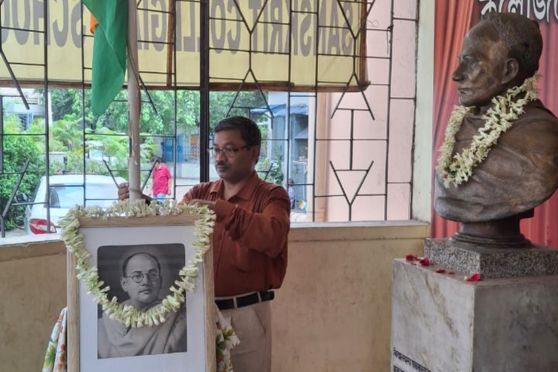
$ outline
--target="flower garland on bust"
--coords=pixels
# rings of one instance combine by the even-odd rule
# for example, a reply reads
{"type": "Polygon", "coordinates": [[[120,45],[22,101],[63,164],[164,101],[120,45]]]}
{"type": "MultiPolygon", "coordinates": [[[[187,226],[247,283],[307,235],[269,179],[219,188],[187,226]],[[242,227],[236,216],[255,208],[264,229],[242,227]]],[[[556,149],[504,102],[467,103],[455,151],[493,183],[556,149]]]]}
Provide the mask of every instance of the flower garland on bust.
{"type": "Polygon", "coordinates": [[[457,106],[451,114],[445,133],[444,142],[440,149],[440,154],[437,164],[437,171],[441,174],[446,188],[452,185],[456,187],[467,181],[472,174],[474,168],[484,161],[491,149],[498,141],[501,135],[511,128],[513,124],[524,111],[525,106],[531,101],[537,99],[536,77],[534,76],[525,80],[522,85],[513,87],[502,94],[492,98],[490,108],[482,117],[484,125],[473,138],[469,147],[452,156],[456,140],[456,135],[460,129],[464,118],[470,111],[471,107],[457,106]],[[524,93],[523,98],[516,98],[524,93]]]}
{"type": "Polygon", "coordinates": [[[205,206],[199,207],[194,205],[178,204],[171,200],[167,201],[163,204],[153,203],[149,206],[142,200],[136,201],[125,201],[114,203],[112,207],[105,209],[97,207],[78,207],[71,209],[61,221],[63,239],[69,252],[73,255],[76,263],[77,278],[81,280],[88,292],[93,296],[96,303],[102,306],[103,311],[111,318],[119,321],[128,327],[154,326],[164,322],[168,314],[178,311],[185,299],[185,294],[195,289],[195,280],[198,274],[198,264],[203,262],[203,256],[210,246],[210,239],[215,219],[215,214],[205,206]],[[99,279],[97,268],[92,266],[89,261],[90,254],[84,247],[84,236],[79,233],[80,224],[78,218],[95,218],[106,219],[110,217],[145,217],[159,215],[185,215],[196,216],[193,247],[195,252],[193,256],[179,272],[179,277],[170,288],[170,294],[159,304],[144,311],[140,310],[133,306],[120,304],[115,296],[109,300],[107,293],[111,288],[99,279]]]}

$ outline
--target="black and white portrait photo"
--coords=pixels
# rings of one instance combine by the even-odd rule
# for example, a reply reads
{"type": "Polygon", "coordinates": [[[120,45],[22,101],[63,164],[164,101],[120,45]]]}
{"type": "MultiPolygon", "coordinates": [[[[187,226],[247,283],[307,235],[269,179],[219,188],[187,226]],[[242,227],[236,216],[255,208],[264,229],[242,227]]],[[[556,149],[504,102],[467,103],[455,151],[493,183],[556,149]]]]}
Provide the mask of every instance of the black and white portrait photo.
{"type": "MultiPolygon", "coordinates": [[[[97,257],[99,276],[110,288],[108,294],[109,300],[116,296],[118,303],[132,306],[140,310],[145,311],[160,304],[163,299],[169,294],[169,289],[175,280],[179,279],[178,272],[185,264],[185,249],[183,244],[147,244],[145,245],[107,245],[99,247],[97,257]]],[[[98,359],[187,352],[187,324],[186,309],[183,305],[178,312],[168,314],[164,323],[155,326],[129,327],[117,320],[109,318],[99,306],[97,325],[97,353],[98,359]]]]}
{"type": "MultiPolygon", "coordinates": [[[[68,339],[72,346],[68,348],[68,371],[77,372],[131,371],[138,372],[190,372],[209,371],[215,362],[214,313],[212,259],[206,265],[197,254],[203,247],[199,226],[207,228],[200,219],[185,214],[169,216],[88,218],[80,220],[79,233],[83,235],[85,252],[89,255],[89,263],[96,273],[95,280],[106,292],[102,292],[104,299],[115,302],[122,308],[143,312],[158,309],[167,297],[173,294],[170,289],[176,286],[180,270],[185,267],[189,269],[188,288],[177,312],[167,311],[163,322],[153,326],[138,324],[138,316],[128,316],[121,313],[115,320],[110,318],[110,309],[103,310],[100,300],[90,290],[90,283],[79,279],[73,255],[68,257],[68,339]],[[135,327],[125,326],[126,319],[132,320],[135,327]]],[[[212,257],[211,252],[207,250],[206,257],[212,257]]]]}

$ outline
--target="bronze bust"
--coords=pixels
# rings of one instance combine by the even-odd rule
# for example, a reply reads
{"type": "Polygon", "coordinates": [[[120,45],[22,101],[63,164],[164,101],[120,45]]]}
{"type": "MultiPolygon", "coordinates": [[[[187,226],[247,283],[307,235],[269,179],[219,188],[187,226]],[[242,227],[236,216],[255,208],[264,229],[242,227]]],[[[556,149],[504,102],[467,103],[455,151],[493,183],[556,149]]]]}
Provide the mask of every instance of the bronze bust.
{"type": "Polygon", "coordinates": [[[533,208],[547,200],[558,187],[558,120],[536,97],[536,74],[542,49],[542,38],[537,24],[525,17],[515,13],[493,13],[472,28],[467,34],[462,46],[457,69],[452,73],[452,79],[457,83],[460,107],[455,109],[449,121],[444,144],[441,148],[436,175],[435,196],[435,211],[444,218],[460,222],[460,230],[452,239],[491,246],[516,247],[531,245],[519,231],[519,219],[532,216],[533,208]]]}

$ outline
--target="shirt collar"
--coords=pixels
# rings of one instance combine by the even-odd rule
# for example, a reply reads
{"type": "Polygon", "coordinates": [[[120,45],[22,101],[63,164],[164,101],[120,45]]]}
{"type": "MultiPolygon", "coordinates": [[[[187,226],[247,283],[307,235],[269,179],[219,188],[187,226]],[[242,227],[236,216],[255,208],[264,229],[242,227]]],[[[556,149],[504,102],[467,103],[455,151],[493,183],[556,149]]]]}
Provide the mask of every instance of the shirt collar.
{"type": "MultiPolygon", "coordinates": [[[[256,187],[260,180],[255,170],[249,177],[248,181],[240,191],[236,194],[230,198],[237,197],[245,200],[249,200],[252,196],[256,187]]],[[[223,180],[219,179],[219,180],[213,183],[210,188],[210,194],[216,194],[223,197],[223,189],[224,185],[223,180]]]]}
{"type": "Polygon", "coordinates": [[[210,194],[223,194],[220,192],[223,186],[223,181],[220,179],[211,184],[210,189],[210,194]]]}

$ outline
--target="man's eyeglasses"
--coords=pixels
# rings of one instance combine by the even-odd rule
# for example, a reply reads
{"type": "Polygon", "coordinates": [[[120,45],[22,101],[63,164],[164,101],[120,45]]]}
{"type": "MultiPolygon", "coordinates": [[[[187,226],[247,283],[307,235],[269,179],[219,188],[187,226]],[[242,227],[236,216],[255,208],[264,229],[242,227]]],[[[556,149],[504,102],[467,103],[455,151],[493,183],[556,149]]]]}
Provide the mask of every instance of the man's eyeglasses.
{"type": "Polygon", "coordinates": [[[208,149],[208,150],[213,157],[216,157],[222,154],[223,154],[228,158],[232,158],[236,156],[239,151],[243,149],[247,149],[252,146],[248,145],[243,145],[245,146],[237,147],[227,146],[221,149],[222,148],[214,147],[208,149]]]}
{"type": "Polygon", "coordinates": [[[155,281],[160,279],[160,275],[159,272],[153,271],[152,271],[145,273],[137,271],[138,272],[133,272],[130,276],[125,277],[127,278],[131,278],[135,283],[140,283],[146,278],[151,282],[155,281]]]}

